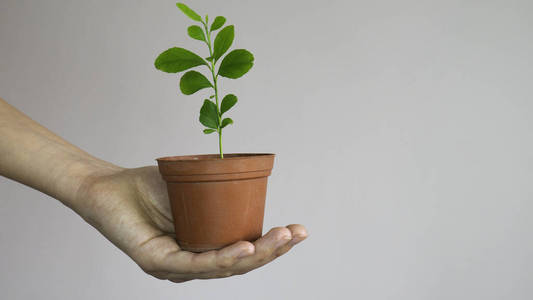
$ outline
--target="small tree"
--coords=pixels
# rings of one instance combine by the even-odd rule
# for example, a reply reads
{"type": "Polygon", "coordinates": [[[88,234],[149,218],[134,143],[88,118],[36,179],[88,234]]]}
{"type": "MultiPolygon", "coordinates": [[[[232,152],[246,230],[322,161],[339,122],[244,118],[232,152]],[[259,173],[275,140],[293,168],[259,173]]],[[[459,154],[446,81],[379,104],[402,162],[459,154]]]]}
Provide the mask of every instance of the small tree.
{"type": "Polygon", "coordinates": [[[222,141],[222,129],[234,121],[230,118],[221,117],[237,103],[237,97],[233,94],[225,95],[219,103],[218,85],[217,81],[219,76],[234,79],[239,78],[248,72],[253,65],[254,55],[245,49],[235,49],[224,56],[231,46],[234,39],[234,25],[229,25],[220,30],[212,42],[211,34],[223,27],[227,19],[218,15],[209,26],[208,15],[203,19],[195,12],[183,3],[177,3],[177,7],[186,15],[193,20],[201,23],[202,27],[195,25],[189,26],[187,30],[189,36],[206,44],[209,51],[209,57],[204,58],[184,48],[174,47],[163,52],[155,59],[155,67],[159,70],[169,73],[178,73],[199,66],[205,66],[210,70],[211,81],[201,73],[193,70],[187,72],[181,77],[179,85],[182,93],[186,95],[191,95],[204,88],[212,88],[215,93],[205,100],[200,110],[199,121],[206,127],[203,131],[206,135],[217,131],[219,138],[219,149],[220,157],[223,158],[222,141]],[[222,59],[217,69],[217,63],[222,59]],[[214,97],[215,102],[211,101],[214,97]]]}

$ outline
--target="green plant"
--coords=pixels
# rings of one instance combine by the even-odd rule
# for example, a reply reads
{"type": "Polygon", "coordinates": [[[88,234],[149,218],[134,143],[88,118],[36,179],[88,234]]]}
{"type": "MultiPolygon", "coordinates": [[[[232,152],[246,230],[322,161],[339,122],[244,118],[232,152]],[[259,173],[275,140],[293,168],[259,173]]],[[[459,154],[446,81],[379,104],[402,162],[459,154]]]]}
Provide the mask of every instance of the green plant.
{"type": "Polygon", "coordinates": [[[218,15],[209,26],[209,19],[207,15],[203,18],[183,3],[176,3],[177,7],[189,18],[202,24],[204,26],[193,25],[188,27],[187,32],[191,38],[204,42],[209,50],[209,57],[204,58],[184,48],[174,47],[162,52],[156,59],[154,64],[157,69],[169,73],[176,73],[200,66],[205,66],[209,69],[212,82],[201,73],[193,70],[187,72],[181,77],[179,85],[181,92],[186,95],[191,95],[204,88],[212,88],[215,93],[205,100],[200,110],[199,121],[207,128],[202,131],[207,135],[217,131],[219,138],[219,147],[220,157],[223,158],[222,141],[222,129],[234,121],[230,118],[221,118],[224,114],[236,104],[238,98],[233,94],[227,94],[219,103],[218,84],[218,76],[234,79],[239,78],[248,72],[253,65],[254,57],[250,52],[244,49],[235,49],[222,58],[232,45],[234,38],[234,25],[229,25],[220,30],[212,43],[211,34],[224,26],[226,18],[218,15]],[[222,59],[217,70],[215,65],[222,59]],[[210,100],[214,98],[215,102],[210,100]]]}

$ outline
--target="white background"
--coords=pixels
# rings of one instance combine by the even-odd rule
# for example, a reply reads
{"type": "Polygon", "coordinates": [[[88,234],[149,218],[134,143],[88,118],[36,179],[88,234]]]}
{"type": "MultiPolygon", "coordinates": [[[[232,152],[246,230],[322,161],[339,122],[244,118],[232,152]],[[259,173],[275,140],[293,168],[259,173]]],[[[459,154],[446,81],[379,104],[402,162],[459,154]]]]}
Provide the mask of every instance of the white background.
{"type": "MultiPolygon", "coordinates": [[[[146,276],[133,262],[75,214],[55,200],[12,181],[0,177],[0,299],[14,299],[425,299],[533,299],[533,98],[533,6],[531,1],[266,1],[187,1],[200,14],[223,15],[236,27],[235,47],[250,49],[256,56],[256,66],[242,79],[220,81],[224,93],[235,93],[240,101],[230,114],[236,123],[225,131],[224,146],[227,152],[275,152],[278,156],[270,181],[264,228],[293,223],[305,223],[310,233],[309,239],[275,262],[241,277],[175,284],[146,276]]],[[[217,137],[203,135],[197,118],[204,94],[184,96],[177,92],[178,77],[157,71],[152,64],[158,53],[174,45],[205,52],[206,48],[186,36],[186,26],[193,24],[169,1],[40,1],[0,0],[0,96],[62,137],[96,156],[125,167],[152,165],[159,156],[217,152],[217,137]]]]}

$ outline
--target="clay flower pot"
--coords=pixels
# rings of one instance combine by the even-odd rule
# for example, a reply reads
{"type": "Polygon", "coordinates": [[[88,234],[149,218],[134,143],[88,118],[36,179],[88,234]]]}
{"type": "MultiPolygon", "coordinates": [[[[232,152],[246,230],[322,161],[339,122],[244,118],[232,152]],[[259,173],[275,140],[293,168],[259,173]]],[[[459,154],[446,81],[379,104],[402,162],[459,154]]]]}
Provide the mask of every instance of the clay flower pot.
{"type": "Polygon", "coordinates": [[[225,154],[222,160],[215,154],[204,155],[180,156],[158,158],[159,171],[166,182],[173,215],[177,241],[181,248],[188,251],[199,252],[218,249],[241,240],[254,241],[262,235],[263,219],[268,177],[271,173],[274,161],[274,154],[225,154]]]}

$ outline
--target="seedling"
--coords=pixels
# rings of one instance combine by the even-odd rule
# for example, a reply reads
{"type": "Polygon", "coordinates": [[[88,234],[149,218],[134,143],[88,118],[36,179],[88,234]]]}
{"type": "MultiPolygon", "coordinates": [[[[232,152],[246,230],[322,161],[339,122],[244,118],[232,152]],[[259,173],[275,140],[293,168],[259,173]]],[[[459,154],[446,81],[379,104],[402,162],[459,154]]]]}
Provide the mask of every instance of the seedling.
{"type": "Polygon", "coordinates": [[[218,84],[218,76],[234,79],[239,78],[248,72],[253,65],[254,59],[253,54],[244,49],[237,49],[233,50],[223,57],[232,45],[234,38],[234,25],[223,27],[226,22],[226,17],[217,16],[210,25],[208,15],[203,18],[183,3],[176,3],[177,7],[187,16],[204,26],[193,25],[188,27],[187,32],[190,37],[205,43],[209,51],[209,56],[205,58],[181,47],[173,47],[161,53],[155,60],[155,68],[168,73],[176,73],[200,66],[205,66],[210,70],[211,81],[198,71],[191,70],[182,75],[179,85],[181,92],[186,95],[191,95],[205,88],[212,88],[215,93],[205,100],[200,110],[199,122],[205,126],[204,134],[218,133],[220,158],[224,158],[222,147],[222,129],[234,122],[231,118],[222,118],[237,102],[237,97],[233,94],[225,95],[219,103],[218,84]],[[222,27],[212,42],[211,34],[220,29],[222,27]],[[222,59],[217,69],[217,63],[222,59]],[[211,101],[214,97],[215,102],[211,101]]]}

